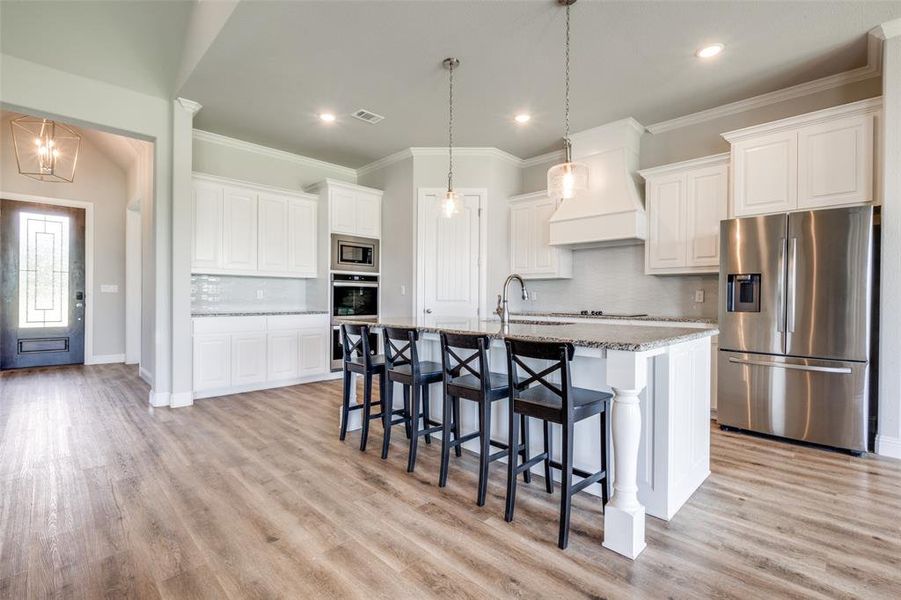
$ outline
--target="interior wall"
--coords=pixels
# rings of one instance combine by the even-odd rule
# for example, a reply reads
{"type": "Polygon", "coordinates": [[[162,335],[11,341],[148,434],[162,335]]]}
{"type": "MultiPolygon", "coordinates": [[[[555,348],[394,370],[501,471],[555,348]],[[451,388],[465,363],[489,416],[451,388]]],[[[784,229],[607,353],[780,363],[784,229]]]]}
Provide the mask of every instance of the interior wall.
{"type": "Polygon", "coordinates": [[[115,361],[124,360],[125,346],[125,216],[127,200],[126,172],[109,158],[86,137],[82,137],[74,181],[70,183],[41,182],[18,173],[13,140],[10,134],[10,120],[17,116],[4,112],[0,127],[0,191],[92,203],[94,207],[94,232],[93,236],[94,266],[93,289],[87,291],[87,301],[93,303],[93,354],[96,359],[115,361]],[[101,293],[101,285],[118,285],[117,293],[101,293]]]}

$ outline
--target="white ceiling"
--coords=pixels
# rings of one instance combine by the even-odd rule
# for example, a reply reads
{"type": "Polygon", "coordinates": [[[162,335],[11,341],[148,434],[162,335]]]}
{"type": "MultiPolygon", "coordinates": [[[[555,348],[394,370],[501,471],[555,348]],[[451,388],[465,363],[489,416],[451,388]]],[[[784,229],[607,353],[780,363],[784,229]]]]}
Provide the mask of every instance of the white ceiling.
{"type": "MultiPolygon", "coordinates": [[[[557,148],[562,131],[562,62],[563,12],[555,0],[321,1],[240,1],[210,45],[191,72],[178,74],[188,22],[203,5],[190,2],[2,2],[2,52],[149,93],[181,95],[204,104],[194,123],[199,128],[355,168],[408,146],[446,145],[447,77],[440,60],[452,54],[463,61],[457,74],[456,143],[462,146],[494,146],[525,158],[557,148]],[[373,126],[350,118],[350,112],[363,107],[387,117],[373,126]],[[324,109],[338,113],[338,123],[325,127],[315,116],[324,109]],[[511,117],[522,109],[534,116],[526,127],[515,126],[511,117]],[[176,79],[186,82],[175,90],[176,79]]],[[[572,130],[577,131],[630,115],[648,125],[865,65],[867,33],[871,28],[901,15],[901,0],[857,2],[642,2],[601,2],[582,0],[573,7],[573,81],[572,130]],[[712,40],[726,43],[725,53],[706,63],[692,56],[697,47],[712,40]]]]}

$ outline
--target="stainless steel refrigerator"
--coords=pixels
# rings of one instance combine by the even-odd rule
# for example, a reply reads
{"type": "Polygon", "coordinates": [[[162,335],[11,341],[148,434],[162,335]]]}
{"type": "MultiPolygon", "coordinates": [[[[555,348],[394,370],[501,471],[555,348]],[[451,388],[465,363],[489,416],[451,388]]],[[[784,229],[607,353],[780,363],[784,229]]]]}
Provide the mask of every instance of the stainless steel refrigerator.
{"type": "Polygon", "coordinates": [[[723,425],[861,452],[867,452],[871,366],[871,324],[875,252],[872,207],[852,207],[734,219],[721,222],[721,248],[717,419],[723,425]]]}

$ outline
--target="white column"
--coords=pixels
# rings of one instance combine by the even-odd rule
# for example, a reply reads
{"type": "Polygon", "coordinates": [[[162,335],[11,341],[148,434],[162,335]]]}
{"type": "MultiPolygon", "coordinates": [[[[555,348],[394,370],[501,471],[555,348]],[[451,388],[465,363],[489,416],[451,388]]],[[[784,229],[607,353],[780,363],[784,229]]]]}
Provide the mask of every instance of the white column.
{"type": "Polygon", "coordinates": [[[170,402],[171,407],[190,406],[193,402],[192,335],[190,288],[191,282],[191,267],[192,215],[191,211],[193,146],[193,117],[201,108],[201,104],[182,98],[177,98],[173,103],[173,163],[172,184],[173,188],[172,231],[172,391],[170,402]]]}
{"type": "Polygon", "coordinates": [[[882,68],[883,86],[883,115],[881,131],[882,145],[882,188],[883,194],[880,298],[879,407],[876,453],[901,458],[901,313],[897,309],[897,301],[901,294],[901,18],[880,25],[874,33],[884,40],[882,68]]]}
{"type": "Polygon", "coordinates": [[[612,420],[613,455],[614,461],[614,491],[604,510],[604,537],[603,546],[634,560],[645,547],[645,509],[638,499],[637,470],[642,423],[639,395],[647,385],[647,358],[644,354],[619,351],[607,351],[607,384],[613,388],[614,394],[612,420]]]}

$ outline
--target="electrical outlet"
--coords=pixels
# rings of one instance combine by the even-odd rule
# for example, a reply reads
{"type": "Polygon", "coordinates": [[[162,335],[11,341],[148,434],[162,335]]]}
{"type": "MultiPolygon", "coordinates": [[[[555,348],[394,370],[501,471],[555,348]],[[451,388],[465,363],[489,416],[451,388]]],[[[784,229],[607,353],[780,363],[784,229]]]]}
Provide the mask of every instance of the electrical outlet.
{"type": "Polygon", "coordinates": [[[696,290],[694,296],[694,301],[697,303],[703,303],[705,300],[705,294],[704,290],[696,290]]]}
{"type": "Polygon", "coordinates": [[[537,300],[538,296],[537,292],[535,291],[530,291],[529,294],[529,298],[531,302],[535,302],[537,300]]]}
{"type": "Polygon", "coordinates": [[[406,294],[406,287],[405,285],[401,285],[400,288],[400,294],[403,296],[407,295],[406,294]]]}
{"type": "Polygon", "coordinates": [[[256,290],[256,299],[261,300],[264,298],[264,290],[260,289],[258,290],[256,290]]]}

